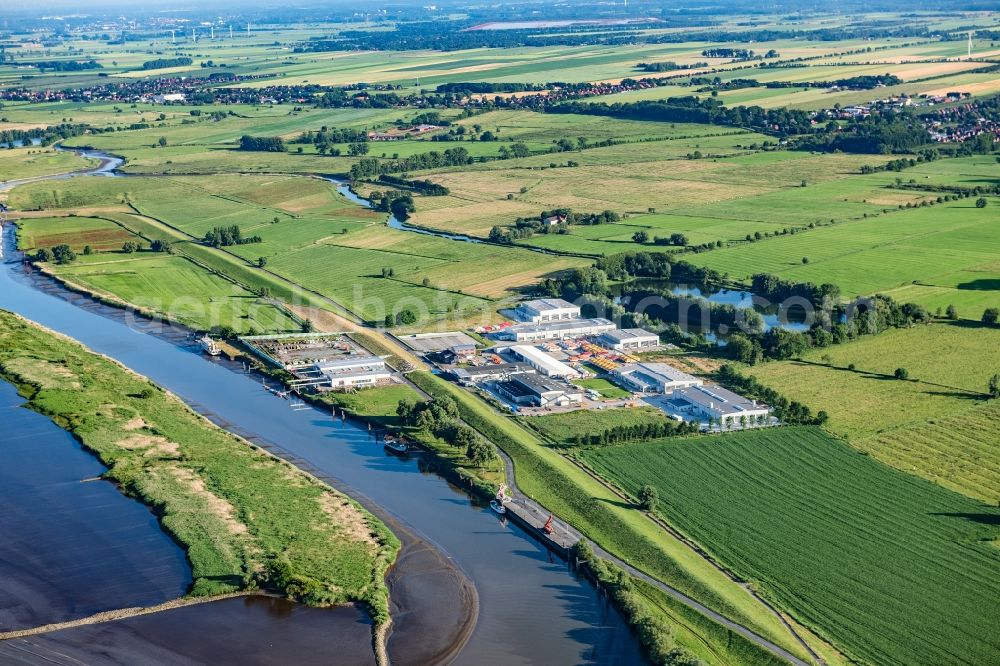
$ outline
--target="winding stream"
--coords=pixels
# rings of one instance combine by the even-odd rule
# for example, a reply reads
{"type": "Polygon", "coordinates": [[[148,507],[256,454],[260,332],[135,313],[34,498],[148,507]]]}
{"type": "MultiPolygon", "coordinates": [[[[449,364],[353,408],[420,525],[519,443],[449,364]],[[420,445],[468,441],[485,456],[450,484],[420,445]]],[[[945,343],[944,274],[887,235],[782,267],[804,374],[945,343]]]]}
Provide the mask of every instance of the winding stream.
{"type": "MultiPolygon", "coordinates": [[[[454,662],[462,664],[635,664],[645,662],[639,646],[618,613],[609,607],[588,582],[578,580],[563,563],[518,527],[501,521],[487,508],[476,506],[467,495],[432,472],[424,458],[391,456],[369,438],[368,432],[349,422],[341,423],[318,409],[292,410],[286,401],[262,389],[258,379],[242,373],[239,365],[205,358],[189,341],[186,330],[142,319],[65,290],[46,277],[24,272],[14,250],[13,227],[7,226],[2,237],[7,261],[0,272],[0,306],[69,336],[151,378],[224,427],[248,437],[331,479],[333,483],[377,511],[392,527],[408,533],[411,542],[430,545],[473,582],[479,603],[478,618],[469,640],[454,662]]],[[[395,628],[388,645],[394,664],[428,663],[429,655],[420,651],[425,640],[456,614],[450,606],[464,601],[441,591],[440,567],[425,577],[420,566],[403,566],[392,584],[394,598],[405,602],[394,610],[395,628]]],[[[255,633],[292,641],[296,622],[267,623],[267,613],[253,615],[255,633]]],[[[146,634],[125,622],[100,625],[104,631],[117,631],[120,642],[137,651],[145,636],[158,634],[146,624],[146,634]]],[[[180,644],[204,638],[202,623],[172,621],[175,631],[173,641],[180,644]]],[[[59,643],[59,648],[86,646],[93,629],[59,643]]],[[[209,604],[230,613],[239,603],[209,604]]],[[[208,648],[191,662],[212,661],[208,648]]],[[[111,173],[115,167],[102,164],[101,173],[111,173]]],[[[293,612],[315,617],[304,608],[293,612]]]]}

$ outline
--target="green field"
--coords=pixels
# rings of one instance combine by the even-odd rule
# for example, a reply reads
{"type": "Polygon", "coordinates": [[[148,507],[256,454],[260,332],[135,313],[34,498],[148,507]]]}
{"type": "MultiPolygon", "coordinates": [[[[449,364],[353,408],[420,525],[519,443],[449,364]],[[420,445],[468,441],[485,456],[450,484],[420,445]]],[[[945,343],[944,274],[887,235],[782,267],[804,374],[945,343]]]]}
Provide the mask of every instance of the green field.
{"type": "Polygon", "coordinates": [[[160,314],[199,330],[208,330],[214,327],[228,327],[241,334],[300,330],[299,324],[268,301],[180,256],[159,255],[151,252],[144,252],[134,255],[117,253],[81,257],[73,265],[52,267],[53,273],[69,283],[83,287],[100,295],[107,295],[138,307],[142,310],[160,314]]]}
{"type": "Polygon", "coordinates": [[[107,476],[156,511],[164,529],[185,549],[193,574],[192,595],[207,595],[266,587],[309,604],[322,606],[357,601],[367,602],[377,623],[388,619],[387,589],[383,578],[400,545],[390,531],[356,502],[244,441],[208,423],[173,396],[139,376],[65,338],[55,336],[11,314],[0,311],[0,370],[22,388],[33,408],[67,428],[109,468],[107,476]]]}
{"type": "MultiPolygon", "coordinates": [[[[59,152],[49,148],[32,147],[0,150],[0,183],[13,180],[18,180],[82,170],[97,164],[96,160],[80,157],[70,152],[59,152]]],[[[4,129],[1,122],[0,129],[4,129]]]]}
{"type": "MultiPolygon", "coordinates": [[[[586,265],[585,260],[547,256],[526,250],[467,244],[388,229],[379,214],[352,204],[337,193],[333,185],[322,179],[283,175],[217,175],[209,179],[194,177],[138,177],[126,179],[83,179],[37,183],[16,188],[11,194],[11,205],[30,210],[59,210],[93,207],[100,211],[133,209],[177,231],[168,237],[176,242],[197,239],[215,227],[238,224],[244,236],[259,235],[263,242],[232,246],[225,249],[253,266],[263,256],[270,272],[337,301],[369,321],[381,322],[385,315],[411,308],[423,322],[449,317],[465,320],[484,311],[492,300],[511,296],[516,290],[566,269],[586,265]],[[393,268],[393,277],[382,277],[383,268],[393,268]]],[[[259,276],[245,278],[218,264],[219,252],[186,242],[177,249],[248,286],[257,287],[259,276]]],[[[122,223],[150,238],[163,236],[149,222],[130,214],[122,223]]],[[[81,228],[71,227],[60,240],[79,247],[87,243],[81,228]]],[[[113,220],[122,213],[100,212],[113,220]]],[[[493,316],[485,312],[480,318],[485,321],[493,316]]],[[[106,222],[96,226],[113,230],[106,222]]]]}
{"type": "Polygon", "coordinates": [[[1000,461],[996,454],[998,401],[987,401],[987,380],[1000,370],[1000,361],[993,352],[1000,347],[1000,329],[961,323],[938,324],[891,331],[805,354],[802,361],[773,362],[751,368],[750,372],[768,386],[817,410],[826,410],[831,416],[826,428],[848,440],[850,444],[903,471],[919,475],[957,491],[993,503],[1000,501],[1000,461]],[[910,381],[898,381],[891,377],[898,366],[908,369],[910,381]]]}
{"type": "MultiPolygon", "coordinates": [[[[117,302],[131,303],[142,311],[166,317],[199,330],[208,330],[214,327],[228,327],[239,333],[299,330],[299,324],[281,309],[245,288],[185,256],[156,253],[146,250],[131,254],[120,251],[124,241],[134,241],[148,248],[148,241],[121,224],[110,219],[87,217],[22,218],[18,224],[19,246],[28,253],[40,247],[50,248],[63,243],[70,245],[78,254],[77,260],[65,265],[50,263],[46,269],[66,282],[117,302]],[[87,245],[97,253],[86,256],[81,254],[87,245]]],[[[176,251],[183,252],[184,246],[178,246],[176,251]]]]}
{"type": "Polygon", "coordinates": [[[599,410],[583,409],[562,413],[529,417],[524,418],[524,423],[537,430],[547,439],[557,444],[568,442],[574,437],[595,434],[618,427],[626,427],[654,423],[664,423],[667,419],[662,411],[653,407],[611,409],[599,410]]]}
{"type": "Polygon", "coordinates": [[[590,465],[635,496],[642,485],[651,484],[660,490],[659,512],[726,564],[858,660],[882,664],[943,663],[981,664],[990,662],[1000,647],[995,621],[1000,608],[1000,550],[996,546],[1000,511],[886,467],[812,428],[778,428],[770,430],[585,450],[580,456],[590,465]]]}
{"type": "Polygon", "coordinates": [[[573,381],[573,383],[584,388],[594,390],[600,393],[603,398],[610,399],[618,399],[630,397],[631,393],[618,387],[606,379],[593,378],[573,381]]]}

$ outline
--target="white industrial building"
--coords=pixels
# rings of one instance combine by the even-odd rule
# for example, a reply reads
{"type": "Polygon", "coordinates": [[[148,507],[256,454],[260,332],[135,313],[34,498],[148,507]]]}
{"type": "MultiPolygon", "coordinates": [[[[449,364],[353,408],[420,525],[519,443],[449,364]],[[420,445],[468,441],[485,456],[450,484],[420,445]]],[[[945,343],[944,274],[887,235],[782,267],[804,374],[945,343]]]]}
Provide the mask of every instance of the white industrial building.
{"type": "Polygon", "coordinates": [[[329,380],[329,388],[336,389],[342,389],[375,385],[391,380],[391,375],[383,359],[376,356],[350,356],[339,359],[321,362],[316,364],[315,369],[324,377],[329,380]]]}
{"type": "Polygon", "coordinates": [[[683,415],[691,415],[700,419],[712,419],[721,424],[724,429],[731,427],[752,426],[765,423],[770,415],[769,407],[746,398],[715,384],[705,384],[678,389],[669,396],[669,404],[675,411],[683,415]]]}
{"type": "Polygon", "coordinates": [[[579,318],[581,313],[580,308],[565,300],[556,298],[540,299],[528,301],[519,304],[514,311],[521,321],[535,323],[570,320],[579,318]]]}
{"type": "Polygon", "coordinates": [[[628,363],[615,368],[611,373],[613,379],[622,386],[631,390],[643,393],[662,394],[682,388],[699,386],[703,383],[700,379],[664,363],[628,363]]]}
{"type": "Polygon", "coordinates": [[[630,328],[628,329],[619,329],[606,332],[599,336],[595,341],[599,346],[615,351],[632,351],[652,348],[658,346],[660,341],[658,335],[640,328],[630,328]]]}
{"type": "Polygon", "coordinates": [[[529,345],[517,345],[510,347],[510,352],[545,376],[559,378],[575,378],[579,376],[578,372],[568,365],[537,348],[529,345]]]}
{"type": "Polygon", "coordinates": [[[504,340],[512,340],[518,342],[530,342],[581,337],[597,335],[616,328],[615,324],[607,319],[597,318],[593,319],[574,319],[546,322],[521,324],[510,326],[498,332],[495,337],[504,340]]]}

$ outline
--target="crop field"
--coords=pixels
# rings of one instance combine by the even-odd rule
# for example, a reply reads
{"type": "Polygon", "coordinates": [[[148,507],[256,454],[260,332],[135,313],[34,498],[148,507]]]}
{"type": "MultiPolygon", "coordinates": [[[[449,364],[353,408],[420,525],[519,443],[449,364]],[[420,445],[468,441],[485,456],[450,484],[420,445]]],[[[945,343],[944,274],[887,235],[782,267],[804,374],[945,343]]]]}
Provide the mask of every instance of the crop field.
{"type": "Polygon", "coordinates": [[[30,251],[66,244],[79,254],[87,245],[94,250],[119,250],[125,241],[138,240],[133,234],[110,220],[94,217],[51,217],[49,218],[24,218],[18,222],[18,242],[21,250],[30,251]]]}
{"type": "Polygon", "coordinates": [[[72,153],[37,147],[6,149],[0,151],[0,183],[13,180],[18,180],[81,170],[97,164],[96,160],[79,157],[72,153]]]}
{"type": "Polygon", "coordinates": [[[635,496],[645,483],[660,489],[659,511],[724,563],[768,592],[801,621],[824,634],[855,659],[882,664],[934,663],[979,664],[990,662],[1000,647],[995,621],[1000,608],[999,549],[990,541],[997,538],[1000,510],[895,471],[859,454],[815,428],[786,428],[591,449],[579,454],[588,464],[635,496]]]}
{"type": "Polygon", "coordinates": [[[994,503],[1000,500],[1000,463],[996,455],[996,422],[988,418],[998,410],[996,401],[987,401],[988,378],[1000,371],[1000,363],[994,351],[1000,347],[1000,331],[960,321],[898,330],[805,354],[802,361],[773,362],[751,368],[750,372],[765,384],[815,410],[826,410],[831,417],[826,427],[860,449],[901,470],[918,475],[962,493],[994,503]],[[893,373],[899,366],[908,370],[910,381],[894,380],[893,373]]]}

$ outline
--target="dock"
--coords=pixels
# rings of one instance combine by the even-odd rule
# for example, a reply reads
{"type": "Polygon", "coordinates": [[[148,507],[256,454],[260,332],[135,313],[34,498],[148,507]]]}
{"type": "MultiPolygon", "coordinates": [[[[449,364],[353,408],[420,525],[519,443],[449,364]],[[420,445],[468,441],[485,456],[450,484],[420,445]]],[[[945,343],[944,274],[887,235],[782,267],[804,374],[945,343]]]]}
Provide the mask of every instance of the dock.
{"type": "Polygon", "coordinates": [[[507,517],[519,525],[544,544],[551,550],[566,559],[570,550],[580,538],[555,519],[553,521],[553,534],[545,534],[543,528],[550,515],[543,512],[532,503],[527,503],[520,499],[515,499],[505,504],[507,517]]]}

